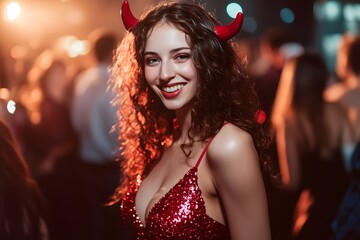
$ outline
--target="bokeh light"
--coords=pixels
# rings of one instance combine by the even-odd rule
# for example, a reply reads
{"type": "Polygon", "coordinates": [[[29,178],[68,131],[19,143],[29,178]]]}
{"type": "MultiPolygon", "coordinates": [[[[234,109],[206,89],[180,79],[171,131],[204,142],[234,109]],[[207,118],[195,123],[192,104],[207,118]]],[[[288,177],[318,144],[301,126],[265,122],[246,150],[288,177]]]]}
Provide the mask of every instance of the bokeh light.
{"type": "Polygon", "coordinates": [[[13,100],[9,100],[7,104],[7,111],[11,114],[13,114],[16,110],[16,104],[13,100]]]}
{"type": "Polygon", "coordinates": [[[7,99],[10,97],[10,93],[9,89],[5,88],[0,88],[0,99],[6,100],[7,99]]]}
{"type": "Polygon", "coordinates": [[[294,12],[291,9],[287,8],[282,8],[280,12],[280,17],[282,21],[289,24],[294,22],[295,18],[294,12]]]}
{"type": "Polygon", "coordinates": [[[237,14],[237,13],[242,12],[243,12],[243,10],[241,6],[237,3],[231,3],[227,5],[226,10],[227,14],[232,18],[235,18],[237,14]]]}
{"type": "Polygon", "coordinates": [[[258,27],[257,21],[252,17],[247,16],[244,18],[244,22],[243,25],[242,30],[249,33],[253,33],[257,31],[258,27]]]}
{"type": "Polygon", "coordinates": [[[4,16],[6,21],[15,21],[20,15],[21,11],[21,7],[19,3],[15,2],[11,2],[5,7],[4,12],[4,16]]]}
{"type": "Polygon", "coordinates": [[[61,39],[61,46],[66,52],[68,56],[68,57],[73,58],[80,56],[83,56],[89,53],[90,49],[90,43],[86,40],[81,40],[77,38],[74,36],[67,36],[61,39]]]}

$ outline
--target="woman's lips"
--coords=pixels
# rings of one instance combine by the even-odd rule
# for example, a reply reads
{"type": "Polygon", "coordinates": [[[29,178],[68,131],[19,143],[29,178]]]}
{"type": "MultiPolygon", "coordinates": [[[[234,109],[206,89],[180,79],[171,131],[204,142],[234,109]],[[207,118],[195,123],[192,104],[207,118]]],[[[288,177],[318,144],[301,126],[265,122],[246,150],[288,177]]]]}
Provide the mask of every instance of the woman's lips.
{"type": "Polygon", "coordinates": [[[181,92],[183,88],[186,84],[182,83],[181,84],[171,85],[172,86],[166,85],[168,86],[161,87],[161,91],[164,97],[168,99],[174,98],[178,96],[181,92]]]}

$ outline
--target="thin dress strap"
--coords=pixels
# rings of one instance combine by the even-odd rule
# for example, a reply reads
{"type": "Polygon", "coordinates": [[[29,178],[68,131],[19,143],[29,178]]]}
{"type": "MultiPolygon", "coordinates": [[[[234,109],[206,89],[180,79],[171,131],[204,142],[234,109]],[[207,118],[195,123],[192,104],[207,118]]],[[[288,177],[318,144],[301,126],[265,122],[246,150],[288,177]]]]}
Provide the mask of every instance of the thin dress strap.
{"type": "MultiPolygon", "coordinates": [[[[212,141],[215,136],[213,136],[208,142],[204,148],[201,154],[198,159],[196,164],[195,166],[197,169],[200,163],[208,148],[208,147],[212,141]]],[[[223,126],[229,123],[230,122],[225,122],[223,125],[223,126]]]]}
{"type": "Polygon", "coordinates": [[[207,150],[209,145],[213,139],[212,137],[205,146],[201,154],[198,159],[196,164],[195,166],[197,169],[201,161],[207,150]]]}

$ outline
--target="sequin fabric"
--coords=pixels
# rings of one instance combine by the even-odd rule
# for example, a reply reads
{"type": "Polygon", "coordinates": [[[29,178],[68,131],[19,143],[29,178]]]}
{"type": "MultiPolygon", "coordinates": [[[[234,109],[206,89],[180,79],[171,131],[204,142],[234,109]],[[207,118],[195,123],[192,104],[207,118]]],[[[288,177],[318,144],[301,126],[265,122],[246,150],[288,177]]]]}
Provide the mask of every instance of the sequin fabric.
{"type": "Polygon", "coordinates": [[[228,227],[209,217],[206,213],[205,204],[198,186],[197,166],[189,170],[179,182],[153,206],[146,219],[145,226],[138,217],[135,206],[135,200],[136,194],[142,181],[139,176],[135,185],[130,188],[129,192],[124,196],[120,205],[120,210],[123,220],[128,226],[133,235],[133,239],[144,240],[159,239],[176,239],[180,240],[193,239],[209,239],[214,240],[219,239],[230,239],[228,227]]]}

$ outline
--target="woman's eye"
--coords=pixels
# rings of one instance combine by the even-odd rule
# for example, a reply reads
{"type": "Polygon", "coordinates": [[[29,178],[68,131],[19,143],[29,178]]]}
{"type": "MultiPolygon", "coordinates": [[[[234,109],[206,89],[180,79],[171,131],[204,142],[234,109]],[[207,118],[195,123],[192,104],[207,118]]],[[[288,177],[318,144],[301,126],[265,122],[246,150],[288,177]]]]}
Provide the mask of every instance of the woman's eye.
{"type": "Polygon", "coordinates": [[[179,54],[175,56],[175,59],[179,61],[185,61],[190,58],[190,55],[188,54],[179,54]]]}
{"type": "Polygon", "coordinates": [[[158,61],[158,59],[154,58],[149,58],[145,59],[145,61],[146,65],[153,65],[157,63],[158,61]]]}

